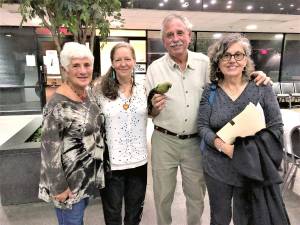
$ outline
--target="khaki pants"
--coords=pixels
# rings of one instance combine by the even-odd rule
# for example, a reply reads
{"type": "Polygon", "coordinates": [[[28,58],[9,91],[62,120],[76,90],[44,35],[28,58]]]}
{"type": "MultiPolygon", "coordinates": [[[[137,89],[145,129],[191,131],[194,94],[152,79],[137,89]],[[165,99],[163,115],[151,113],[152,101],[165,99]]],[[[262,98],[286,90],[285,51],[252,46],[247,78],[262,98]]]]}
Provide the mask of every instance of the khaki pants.
{"type": "Polygon", "coordinates": [[[182,179],[182,185],[184,194],[186,198],[187,222],[188,225],[196,225],[201,224],[201,218],[204,207],[205,183],[203,174],[201,158],[201,153],[199,147],[200,143],[197,137],[183,140],[176,137],[165,134],[155,130],[153,133],[151,142],[152,144],[152,163],[153,185],[154,197],[156,210],[157,222],[158,225],[169,225],[172,223],[171,212],[171,205],[173,201],[177,180],[176,181],[178,167],[180,167],[182,179]]]}

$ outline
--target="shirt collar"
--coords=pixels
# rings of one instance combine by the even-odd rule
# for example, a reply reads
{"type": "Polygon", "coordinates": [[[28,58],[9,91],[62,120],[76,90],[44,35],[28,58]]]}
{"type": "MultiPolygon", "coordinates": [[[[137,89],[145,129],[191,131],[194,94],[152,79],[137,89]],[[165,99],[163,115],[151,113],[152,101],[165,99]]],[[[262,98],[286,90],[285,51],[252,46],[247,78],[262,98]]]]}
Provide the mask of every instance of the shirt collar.
{"type": "MultiPolygon", "coordinates": [[[[188,50],[188,57],[187,64],[187,68],[190,69],[194,70],[196,68],[195,64],[192,60],[192,52],[188,50]]],[[[167,54],[167,61],[168,65],[172,68],[174,68],[178,67],[177,63],[171,58],[169,54],[167,54]]]]}

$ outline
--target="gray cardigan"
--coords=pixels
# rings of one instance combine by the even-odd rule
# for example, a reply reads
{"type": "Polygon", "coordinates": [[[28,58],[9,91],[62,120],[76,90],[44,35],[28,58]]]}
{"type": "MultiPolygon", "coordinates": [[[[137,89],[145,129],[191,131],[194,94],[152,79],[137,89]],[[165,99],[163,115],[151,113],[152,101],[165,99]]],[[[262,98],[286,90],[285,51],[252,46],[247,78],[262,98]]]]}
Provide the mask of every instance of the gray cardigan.
{"type": "Polygon", "coordinates": [[[224,126],[229,121],[243,110],[250,101],[256,105],[259,102],[263,109],[267,128],[276,130],[280,129],[282,133],[282,129],[283,125],[279,106],[275,95],[270,85],[262,86],[256,86],[254,82],[250,81],[243,92],[241,94],[234,102],[229,97],[218,85],[216,91],[212,104],[210,104],[208,100],[210,95],[210,85],[206,86],[202,95],[198,115],[198,131],[201,138],[203,138],[205,145],[205,150],[202,151],[203,155],[203,161],[204,171],[214,178],[224,183],[237,186],[241,186],[242,180],[233,168],[231,159],[223,153],[220,153],[214,146],[214,140],[216,137],[216,132],[224,126]]]}

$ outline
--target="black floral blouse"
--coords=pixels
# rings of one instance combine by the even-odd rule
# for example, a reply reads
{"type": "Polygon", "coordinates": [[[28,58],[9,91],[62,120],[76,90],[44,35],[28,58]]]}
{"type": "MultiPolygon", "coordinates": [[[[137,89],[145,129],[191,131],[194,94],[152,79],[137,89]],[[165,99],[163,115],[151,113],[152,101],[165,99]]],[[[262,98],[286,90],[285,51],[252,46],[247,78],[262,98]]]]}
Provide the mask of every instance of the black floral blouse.
{"type": "Polygon", "coordinates": [[[43,115],[42,131],[41,152],[41,171],[39,189],[39,198],[48,202],[52,201],[56,207],[63,208],[71,208],[73,204],[79,202],[81,199],[92,196],[95,190],[95,186],[102,189],[104,185],[103,156],[104,150],[101,129],[103,122],[103,118],[101,114],[100,109],[94,102],[88,99],[83,103],[74,101],[62,95],[56,93],[44,108],[43,115]],[[57,202],[52,197],[65,191],[69,187],[75,197],[71,199],[67,199],[64,203],[57,202]]]}

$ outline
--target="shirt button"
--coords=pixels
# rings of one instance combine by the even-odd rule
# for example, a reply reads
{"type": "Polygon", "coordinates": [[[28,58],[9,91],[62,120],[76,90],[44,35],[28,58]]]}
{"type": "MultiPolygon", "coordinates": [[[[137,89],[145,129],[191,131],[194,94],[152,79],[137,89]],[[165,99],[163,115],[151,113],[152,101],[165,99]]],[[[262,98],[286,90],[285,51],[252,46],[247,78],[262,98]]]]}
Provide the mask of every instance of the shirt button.
{"type": "Polygon", "coordinates": [[[185,119],[185,122],[187,122],[187,119],[185,119]]]}
{"type": "Polygon", "coordinates": [[[185,133],[185,130],[182,132],[185,133]]]}
{"type": "Polygon", "coordinates": [[[186,107],[189,107],[189,105],[186,105],[186,107]]]}
{"type": "Polygon", "coordinates": [[[188,92],[189,91],[184,92],[187,94],[188,92]]]}
{"type": "Polygon", "coordinates": [[[183,81],[184,80],[187,78],[183,77],[183,81]]]}

